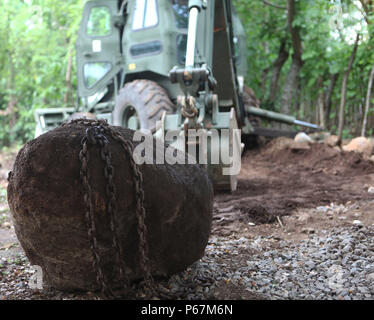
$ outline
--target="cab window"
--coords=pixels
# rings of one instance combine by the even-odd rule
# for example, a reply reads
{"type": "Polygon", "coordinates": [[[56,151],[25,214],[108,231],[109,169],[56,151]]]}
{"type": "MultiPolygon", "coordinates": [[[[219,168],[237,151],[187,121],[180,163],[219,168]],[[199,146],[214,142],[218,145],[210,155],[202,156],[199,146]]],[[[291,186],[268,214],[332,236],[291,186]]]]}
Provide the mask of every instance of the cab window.
{"type": "Polygon", "coordinates": [[[104,6],[98,6],[100,7],[95,7],[91,9],[89,17],[87,24],[87,30],[86,28],[87,35],[92,36],[105,36],[111,33],[111,16],[109,8],[104,6]]]}
{"type": "Polygon", "coordinates": [[[157,6],[157,0],[136,0],[134,6],[134,10],[132,28],[134,31],[153,27],[157,25],[159,20],[157,6]]]}
{"type": "Polygon", "coordinates": [[[111,63],[107,62],[95,62],[91,63],[88,63],[84,65],[84,78],[86,87],[90,89],[91,88],[97,83],[110,71],[112,66],[111,63]]]}

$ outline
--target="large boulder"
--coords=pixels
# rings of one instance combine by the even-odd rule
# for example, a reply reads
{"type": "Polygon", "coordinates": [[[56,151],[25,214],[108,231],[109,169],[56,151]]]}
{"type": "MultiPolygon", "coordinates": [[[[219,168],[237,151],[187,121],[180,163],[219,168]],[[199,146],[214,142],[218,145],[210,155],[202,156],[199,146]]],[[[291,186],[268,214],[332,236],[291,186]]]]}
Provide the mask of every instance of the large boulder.
{"type": "MultiPolygon", "coordinates": [[[[44,283],[60,290],[97,290],[96,275],[92,265],[93,257],[90,245],[85,217],[84,195],[80,175],[81,163],[79,157],[81,141],[88,124],[72,124],[49,132],[27,143],[18,153],[10,179],[8,189],[8,200],[13,217],[16,234],[31,264],[41,266],[44,274],[44,283]]],[[[146,164],[139,166],[143,178],[144,200],[151,272],[153,276],[167,276],[181,271],[203,256],[211,230],[213,199],[213,188],[205,170],[198,165],[182,164],[166,165],[146,164]]],[[[112,155],[114,170],[113,182],[116,186],[118,213],[116,218],[120,245],[123,249],[124,260],[128,268],[126,272],[130,281],[141,279],[143,275],[139,262],[139,241],[135,208],[135,191],[129,161],[119,143],[110,136],[106,135],[109,141],[108,147],[112,155]]],[[[120,287],[116,258],[116,251],[112,245],[112,235],[107,212],[106,179],[104,175],[104,164],[100,157],[99,147],[93,145],[89,147],[90,156],[88,169],[92,191],[93,214],[97,231],[98,251],[102,268],[113,288],[120,287]]],[[[134,132],[126,129],[114,127],[126,140],[131,140],[134,132]]]]}
{"type": "Polygon", "coordinates": [[[353,151],[361,153],[369,157],[373,154],[374,143],[371,140],[364,137],[358,137],[353,139],[347,144],[348,145],[343,146],[343,150],[346,151],[353,151]]]}
{"type": "Polygon", "coordinates": [[[310,144],[314,142],[314,140],[309,136],[305,133],[304,132],[300,132],[295,136],[294,141],[297,143],[310,144]]]}

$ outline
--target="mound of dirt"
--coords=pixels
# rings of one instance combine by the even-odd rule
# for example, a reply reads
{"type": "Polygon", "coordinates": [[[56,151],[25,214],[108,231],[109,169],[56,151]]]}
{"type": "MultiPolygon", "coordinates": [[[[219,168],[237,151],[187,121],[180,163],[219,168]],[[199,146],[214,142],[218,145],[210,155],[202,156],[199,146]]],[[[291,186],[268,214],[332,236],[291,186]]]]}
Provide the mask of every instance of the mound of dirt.
{"type": "Polygon", "coordinates": [[[374,184],[374,163],[366,159],[359,153],[342,151],[322,143],[310,144],[308,148],[300,149],[293,148],[294,140],[286,138],[279,138],[271,141],[260,149],[247,151],[242,159],[242,168],[239,178],[237,191],[232,194],[216,194],[216,208],[227,207],[233,207],[232,212],[224,215],[217,209],[215,216],[215,230],[237,228],[239,222],[251,222],[257,224],[271,223],[286,215],[291,215],[298,208],[311,208],[332,203],[343,204],[349,201],[372,199],[372,194],[368,193],[368,187],[374,184]]]}
{"type": "MultiPolygon", "coordinates": [[[[309,148],[298,149],[293,148],[294,142],[292,139],[284,138],[279,138],[272,141],[259,152],[255,157],[256,159],[270,161],[279,165],[289,167],[287,166],[297,165],[313,171],[323,170],[325,172],[329,172],[335,175],[343,174],[347,176],[374,173],[374,167],[372,162],[366,159],[360,154],[355,152],[341,151],[336,147],[332,147],[326,144],[320,143],[311,144],[309,148]]],[[[253,157],[253,154],[247,154],[243,159],[243,162],[246,162],[246,157],[253,157]]]]}
{"type": "MultiPolygon", "coordinates": [[[[287,149],[294,143],[294,140],[289,138],[283,137],[279,137],[281,138],[274,139],[269,142],[264,146],[261,149],[260,155],[261,154],[265,156],[269,156],[287,149]]],[[[247,154],[244,156],[248,156],[248,152],[247,154]]],[[[243,161],[246,158],[244,157],[243,161]]]]}

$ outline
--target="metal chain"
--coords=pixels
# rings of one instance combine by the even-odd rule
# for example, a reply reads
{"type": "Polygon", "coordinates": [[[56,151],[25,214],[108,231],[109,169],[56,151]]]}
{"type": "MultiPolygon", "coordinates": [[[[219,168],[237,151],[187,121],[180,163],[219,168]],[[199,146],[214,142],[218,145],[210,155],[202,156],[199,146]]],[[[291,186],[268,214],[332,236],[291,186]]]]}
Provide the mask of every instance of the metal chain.
{"type": "Polygon", "coordinates": [[[113,181],[114,173],[114,169],[111,162],[112,158],[111,154],[108,148],[108,143],[106,142],[102,145],[101,156],[102,160],[105,161],[104,173],[107,180],[106,193],[108,199],[107,212],[110,217],[110,226],[112,234],[112,243],[116,253],[117,267],[118,265],[120,279],[122,283],[125,283],[125,288],[129,288],[129,283],[127,277],[125,276],[126,266],[122,247],[118,238],[117,223],[116,219],[118,210],[117,203],[116,193],[116,189],[115,185],[113,181]]]}
{"type": "Polygon", "coordinates": [[[141,172],[133,157],[134,146],[132,142],[123,138],[119,133],[112,128],[108,127],[110,133],[113,139],[119,142],[124,150],[130,163],[132,171],[132,176],[135,189],[136,206],[137,228],[139,239],[140,266],[142,270],[145,281],[145,286],[151,295],[154,293],[155,284],[151,272],[151,268],[148,254],[149,250],[147,239],[147,228],[145,222],[146,212],[145,214],[144,201],[143,178],[141,172]]]}
{"type": "Polygon", "coordinates": [[[196,107],[196,101],[194,97],[192,96],[184,97],[186,96],[178,96],[177,101],[177,103],[181,111],[182,115],[186,118],[195,118],[198,114],[198,110],[196,107]]]}
{"type": "Polygon", "coordinates": [[[88,232],[88,237],[90,242],[90,246],[93,258],[93,263],[92,261],[93,268],[96,274],[96,280],[104,296],[111,297],[113,294],[111,290],[107,280],[103,272],[102,267],[100,256],[98,250],[98,245],[96,227],[93,213],[93,209],[91,196],[92,192],[91,187],[89,182],[90,180],[88,169],[89,161],[89,155],[87,145],[87,139],[86,137],[81,140],[81,149],[79,154],[79,158],[81,162],[80,176],[82,183],[83,187],[85,210],[85,216],[88,232]]]}
{"type": "Polygon", "coordinates": [[[125,139],[104,120],[93,120],[77,119],[61,125],[62,127],[74,124],[89,125],[81,142],[81,149],[79,157],[81,162],[81,178],[83,186],[86,211],[86,219],[93,258],[93,266],[96,273],[96,279],[104,295],[108,297],[115,297],[102,270],[101,265],[100,256],[98,253],[96,229],[93,214],[93,210],[91,198],[91,187],[89,181],[88,165],[89,155],[87,144],[98,145],[101,147],[100,154],[101,158],[105,163],[104,173],[107,181],[106,192],[108,199],[107,209],[110,219],[110,226],[112,234],[112,245],[116,252],[116,260],[119,271],[121,281],[125,282],[125,289],[129,289],[129,283],[125,273],[126,267],[122,247],[120,244],[116,230],[117,203],[116,198],[116,189],[113,181],[114,173],[114,169],[111,162],[112,157],[108,147],[108,140],[104,133],[109,133],[115,141],[119,142],[124,150],[130,163],[135,191],[136,207],[137,229],[139,237],[139,262],[144,278],[145,289],[149,295],[155,294],[155,284],[151,272],[150,262],[148,255],[147,228],[145,222],[146,215],[144,205],[144,195],[142,174],[133,157],[134,146],[131,141],[125,139]]]}

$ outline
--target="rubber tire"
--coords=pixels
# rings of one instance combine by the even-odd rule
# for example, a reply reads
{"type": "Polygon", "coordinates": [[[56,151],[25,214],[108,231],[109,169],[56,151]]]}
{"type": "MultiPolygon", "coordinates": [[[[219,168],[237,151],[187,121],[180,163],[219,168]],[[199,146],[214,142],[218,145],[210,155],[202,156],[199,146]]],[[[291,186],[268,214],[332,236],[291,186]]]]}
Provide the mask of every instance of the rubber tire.
{"type": "Polygon", "coordinates": [[[134,80],[134,81],[127,83],[120,91],[117,97],[114,109],[112,114],[113,118],[113,124],[116,126],[124,126],[123,120],[124,112],[131,105],[136,111],[140,125],[140,129],[147,129],[153,132],[156,130],[156,122],[160,120],[164,111],[169,114],[174,112],[174,106],[169,97],[167,91],[155,82],[150,80],[134,80]]]}

